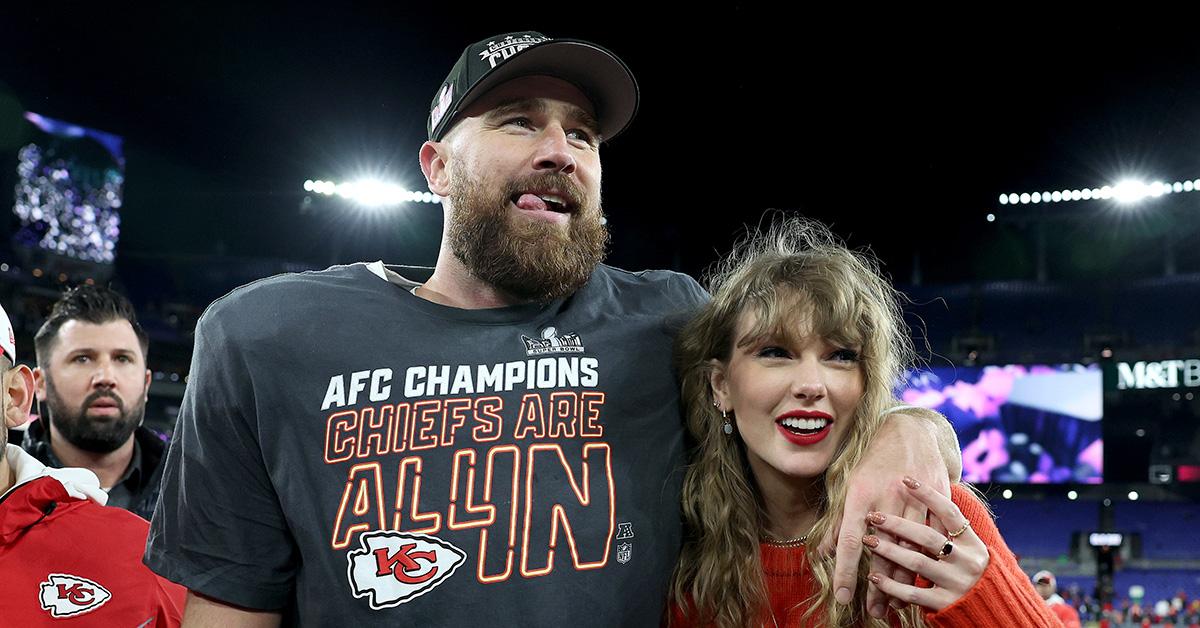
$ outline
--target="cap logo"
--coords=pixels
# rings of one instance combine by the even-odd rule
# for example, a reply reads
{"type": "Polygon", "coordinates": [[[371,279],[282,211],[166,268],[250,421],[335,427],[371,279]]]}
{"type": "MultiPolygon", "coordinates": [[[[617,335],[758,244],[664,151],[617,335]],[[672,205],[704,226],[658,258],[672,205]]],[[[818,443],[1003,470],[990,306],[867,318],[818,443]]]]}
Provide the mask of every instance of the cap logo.
{"type": "Polygon", "coordinates": [[[498,65],[522,50],[536,44],[549,40],[551,38],[534,35],[526,35],[514,36],[510,35],[498,41],[489,41],[484,49],[480,51],[480,60],[488,62],[493,69],[498,65]]]}
{"type": "Polygon", "coordinates": [[[440,121],[448,111],[452,103],[453,97],[453,84],[447,82],[443,87],[438,96],[437,102],[433,107],[431,111],[431,128],[437,126],[440,121]]]}

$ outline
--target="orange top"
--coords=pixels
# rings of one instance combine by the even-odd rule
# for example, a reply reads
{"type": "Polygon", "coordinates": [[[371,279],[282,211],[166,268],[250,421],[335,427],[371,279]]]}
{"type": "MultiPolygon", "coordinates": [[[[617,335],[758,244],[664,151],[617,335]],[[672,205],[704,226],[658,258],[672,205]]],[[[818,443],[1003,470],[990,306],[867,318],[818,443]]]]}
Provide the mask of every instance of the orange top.
{"type": "MultiPolygon", "coordinates": [[[[925,614],[925,622],[932,628],[974,628],[980,626],[1018,626],[1032,628],[1062,628],[1063,624],[1045,604],[1017,563],[1016,558],[1004,542],[987,509],[969,490],[955,484],[952,488],[952,498],[991,553],[989,564],[979,581],[960,599],[943,610],[925,614]]],[[[811,628],[801,621],[805,609],[799,605],[813,594],[814,583],[805,558],[805,546],[783,547],[760,544],[761,558],[773,617],[780,628],[811,628]]],[[[677,605],[672,608],[673,626],[691,626],[677,605]]]]}

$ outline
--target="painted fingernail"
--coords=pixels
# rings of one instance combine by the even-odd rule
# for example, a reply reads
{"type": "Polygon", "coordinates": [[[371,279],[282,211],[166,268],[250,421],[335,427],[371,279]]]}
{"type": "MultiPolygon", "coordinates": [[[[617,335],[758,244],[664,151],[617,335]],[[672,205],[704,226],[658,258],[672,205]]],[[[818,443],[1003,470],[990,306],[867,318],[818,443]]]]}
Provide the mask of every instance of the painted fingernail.
{"type": "Polygon", "coordinates": [[[886,607],[880,603],[879,605],[871,606],[870,613],[873,617],[881,619],[885,617],[886,607]]]}
{"type": "Polygon", "coordinates": [[[835,599],[839,604],[848,605],[852,599],[852,594],[848,588],[842,587],[837,590],[835,594],[835,599]]]}
{"type": "Polygon", "coordinates": [[[871,535],[865,535],[862,540],[864,545],[869,547],[874,548],[878,547],[879,543],[878,537],[871,535]]]}
{"type": "MultiPolygon", "coordinates": [[[[881,581],[880,574],[872,573],[868,575],[868,580],[873,583],[878,585],[881,581]]],[[[872,608],[874,609],[881,609],[883,605],[877,605],[872,608]]]]}
{"type": "Polygon", "coordinates": [[[885,514],[878,512],[870,512],[867,517],[868,522],[874,525],[882,525],[886,520],[885,514]]]}
{"type": "Polygon", "coordinates": [[[907,476],[903,479],[904,484],[911,489],[916,489],[920,488],[921,484],[915,479],[911,477],[907,476]]]}

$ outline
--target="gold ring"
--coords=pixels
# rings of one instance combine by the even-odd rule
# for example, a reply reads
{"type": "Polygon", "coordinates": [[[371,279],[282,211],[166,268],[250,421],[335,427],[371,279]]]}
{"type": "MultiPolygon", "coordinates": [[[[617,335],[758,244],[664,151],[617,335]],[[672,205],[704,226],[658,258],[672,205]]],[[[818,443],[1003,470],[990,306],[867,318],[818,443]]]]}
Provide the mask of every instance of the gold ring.
{"type": "Polygon", "coordinates": [[[968,520],[963,523],[963,525],[958,530],[948,533],[948,538],[952,539],[956,538],[965,532],[970,526],[970,521],[968,520]]]}
{"type": "Polygon", "coordinates": [[[954,544],[951,540],[947,539],[945,543],[941,549],[935,557],[935,560],[939,560],[939,561],[952,553],[954,548],[954,544]]]}

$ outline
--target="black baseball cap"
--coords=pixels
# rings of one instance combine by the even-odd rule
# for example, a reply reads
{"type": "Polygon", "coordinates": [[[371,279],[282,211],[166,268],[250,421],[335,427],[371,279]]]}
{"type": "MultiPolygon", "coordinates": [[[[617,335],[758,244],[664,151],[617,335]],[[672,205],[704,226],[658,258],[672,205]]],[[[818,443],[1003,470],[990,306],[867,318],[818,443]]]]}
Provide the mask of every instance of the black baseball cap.
{"type": "Polygon", "coordinates": [[[521,76],[546,75],[566,80],[580,89],[592,103],[603,140],[610,140],[624,130],[632,120],[638,107],[639,93],[636,81],[631,71],[616,55],[599,45],[576,39],[552,39],[538,32],[526,31],[494,36],[468,46],[453,67],[432,101],[427,127],[429,140],[440,141],[457,120],[460,114],[482,95],[504,82],[521,76]]]}

